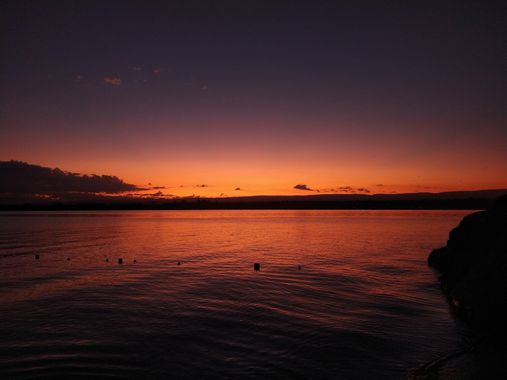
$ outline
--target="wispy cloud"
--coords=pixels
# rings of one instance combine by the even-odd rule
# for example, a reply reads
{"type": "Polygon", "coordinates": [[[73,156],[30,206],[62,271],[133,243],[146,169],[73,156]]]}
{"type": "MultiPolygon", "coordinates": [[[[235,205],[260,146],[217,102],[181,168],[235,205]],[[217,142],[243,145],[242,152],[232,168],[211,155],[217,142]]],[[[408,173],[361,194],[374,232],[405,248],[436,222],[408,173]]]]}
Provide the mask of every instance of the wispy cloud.
{"type": "Polygon", "coordinates": [[[336,188],[326,189],[321,190],[327,192],[346,193],[366,193],[364,194],[370,193],[370,190],[366,188],[361,187],[355,188],[357,187],[347,186],[340,186],[336,188]]]}
{"type": "Polygon", "coordinates": [[[122,79],[119,77],[104,77],[103,79],[104,83],[108,84],[109,85],[116,86],[120,86],[122,83],[122,79]]]}
{"type": "Polygon", "coordinates": [[[161,192],[163,191],[157,191],[159,192],[149,193],[131,193],[127,195],[131,197],[148,198],[176,198],[178,197],[173,194],[168,194],[161,192]]]}

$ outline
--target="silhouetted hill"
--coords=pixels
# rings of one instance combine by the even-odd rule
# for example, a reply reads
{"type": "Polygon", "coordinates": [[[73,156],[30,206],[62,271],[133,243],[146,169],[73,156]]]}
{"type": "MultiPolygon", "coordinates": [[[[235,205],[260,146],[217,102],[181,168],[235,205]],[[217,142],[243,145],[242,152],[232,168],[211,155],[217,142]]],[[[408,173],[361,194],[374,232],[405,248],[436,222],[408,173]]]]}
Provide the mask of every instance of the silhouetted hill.
{"type": "Polygon", "coordinates": [[[507,189],[496,189],[494,190],[460,191],[433,193],[427,192],[410,193],[390,194],[323,194],[305,195],[283,196],[257,196],[239,197],[217,198],[208,198],[214,201],[238,203],[245,202],[278,202],[289,201],[291,202],[328,201],[340,202],[345,201],[364,201],[368,200],[383,201],[420,200],[427,199],[450,200],[486,199],[490,200],[494,200],[507,193],[507,189]]]}

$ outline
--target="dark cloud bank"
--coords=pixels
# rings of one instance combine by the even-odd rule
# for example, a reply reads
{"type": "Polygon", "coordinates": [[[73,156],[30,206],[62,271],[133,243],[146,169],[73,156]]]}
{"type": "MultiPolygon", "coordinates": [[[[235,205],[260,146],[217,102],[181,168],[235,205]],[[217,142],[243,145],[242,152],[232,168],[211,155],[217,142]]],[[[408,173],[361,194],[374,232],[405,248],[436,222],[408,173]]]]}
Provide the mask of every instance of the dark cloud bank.
{"type": "Polygon", "coordinates": [[[53,169],[18,161],[0,161],[0,193],[5,194],[48,195],[72,193],[93,194],[99,193],[114,194],[137,190],[142,190],[135,185],[127,183],[115,176],[105,175],[85,175],[64,171],[57,168],[53,169]]]}

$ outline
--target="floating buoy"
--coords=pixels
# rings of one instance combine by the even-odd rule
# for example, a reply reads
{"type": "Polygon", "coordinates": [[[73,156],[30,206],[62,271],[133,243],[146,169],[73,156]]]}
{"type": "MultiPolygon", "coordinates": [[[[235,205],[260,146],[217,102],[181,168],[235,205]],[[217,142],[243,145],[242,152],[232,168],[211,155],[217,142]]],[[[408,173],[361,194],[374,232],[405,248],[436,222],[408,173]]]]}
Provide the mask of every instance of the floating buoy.
{"type": "Polygon", "coordinates": [[[178,266],[182,264],[178,261],[177,264],[178,266]]]}
{"type": "Polygon", "coordinates": [[[255,271],[259,271],[260,269],[260,263],[254,263],[254,269],[255,271]]]}
{"type": "Polygon", "coordinates": [[[135,259],[132,261],[135,263],[137,263],[137,260],[135,259]]]}
{"type": "Polygon", "coordinates": [[[39,254],[36,254],[35,256],[35,260],[39,260],[40,258],[39,254]]]}
{"type": "Polygon", "coordinates": [[[122,264],[123,262],[123,258],[118,258],[118,264],[122,264]]]}
{"type": "Polygon", "coordinates": [[[301,265],[298,265],[298,270],[301,270],[302,269],[301,265]]]}
{"type": "Polygon", "coordinates": [[[69,261],[71,260],[69,256],[66,260],[69,261]]]}
{"type": "Polygon", "coordinates": [[[109,259],[107,258],[104,260],[107,262],[109,262],[109,259]]]}

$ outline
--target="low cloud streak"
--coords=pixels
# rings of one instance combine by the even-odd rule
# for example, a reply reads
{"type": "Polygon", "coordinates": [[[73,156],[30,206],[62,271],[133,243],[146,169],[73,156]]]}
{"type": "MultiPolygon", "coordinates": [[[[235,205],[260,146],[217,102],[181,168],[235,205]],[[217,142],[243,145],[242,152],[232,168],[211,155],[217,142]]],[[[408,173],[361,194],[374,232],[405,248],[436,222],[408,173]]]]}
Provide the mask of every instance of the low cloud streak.
{"type": "Polygon", "coordinates": [[[297,190],[308,191],[314,191],[314,190],[310,188],[305,184],[298,184],[293,187],[293,188],[297,190]]]}

